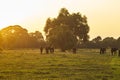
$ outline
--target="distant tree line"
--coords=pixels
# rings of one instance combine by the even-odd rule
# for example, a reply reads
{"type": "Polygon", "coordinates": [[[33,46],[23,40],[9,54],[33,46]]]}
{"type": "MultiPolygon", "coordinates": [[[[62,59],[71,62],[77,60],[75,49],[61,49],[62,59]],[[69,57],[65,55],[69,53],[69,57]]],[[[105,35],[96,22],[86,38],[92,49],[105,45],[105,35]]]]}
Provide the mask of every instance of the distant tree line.
{"type": "Polygon", "coordinates": [[[112,37],[107,37],[103,39],[99,36],[97,36],[97,37],[93,39],[90,41],[89,41],[85,44],[81,44],[80,43],[79,48],[113,48],[111,47],[116,48],[120,48],[120,37],[117,39],[116,39],[112,37]]]}

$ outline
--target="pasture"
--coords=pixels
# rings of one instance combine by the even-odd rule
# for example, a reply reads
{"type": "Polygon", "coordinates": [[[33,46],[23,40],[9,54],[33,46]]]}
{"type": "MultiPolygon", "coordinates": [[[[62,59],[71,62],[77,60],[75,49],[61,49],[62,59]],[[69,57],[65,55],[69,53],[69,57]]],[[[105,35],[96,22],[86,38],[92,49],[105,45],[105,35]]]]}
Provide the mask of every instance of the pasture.
{"type": "Polygon", "coordinates": [[[119,80],[120,78],[120,57],[116,56],[111,56],[109,51],[108,50],[106,54],[99,55],[99,50],[91,49],[79,49],[77,52],[77,54],[73,54],[70,52],[61,52],[57,50],[56,50],[54,54],[40,54],[39,50],[37,49],[24,49],[20,50],[5,50],[1,53],[0,54],[0,80],[119,80]]]}

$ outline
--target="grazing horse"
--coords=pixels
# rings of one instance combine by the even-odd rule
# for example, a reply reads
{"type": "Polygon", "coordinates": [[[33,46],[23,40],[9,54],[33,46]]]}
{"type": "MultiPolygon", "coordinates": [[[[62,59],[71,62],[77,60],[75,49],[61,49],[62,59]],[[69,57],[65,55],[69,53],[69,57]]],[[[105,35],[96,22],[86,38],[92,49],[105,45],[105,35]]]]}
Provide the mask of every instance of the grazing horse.
{"type": "Polygon", "coordinates": [[[118,48],[111,48],[111,55],[116,55],[117,53],[118,48]]]}
{"type": "Polygon", "coordinates": [[[54,47],[52,45],[50,48],[50,52],[53,53],[54,53],[54,47]]]}
{"type": "Polygon", "coordinates": [[[40,50],[41,55],[43,52],[43,47],[41,45],[40,50]]]}
{"type": "Polygon", "coordinates": [[[76,47],[73,47],[72,51],[74,52],[72,53],[76,53],[77,50],[76,47]]]}
{"type": "Polygon", "coordinates": [[[118,51],[118,56],[120,56],[120,48],[118,51]]]}
{"type": "Polygon", "coordinates": [[[106,52],[106,48],[100,48],[100,54],[104,54],[106,52]]]}
{"type": "Polygon", "coordinates": [[[45,49],[46,50],[46,54],[50,53],[49,52],[49,48],[50,50],[49,46],[46,46],[45,49]]]}

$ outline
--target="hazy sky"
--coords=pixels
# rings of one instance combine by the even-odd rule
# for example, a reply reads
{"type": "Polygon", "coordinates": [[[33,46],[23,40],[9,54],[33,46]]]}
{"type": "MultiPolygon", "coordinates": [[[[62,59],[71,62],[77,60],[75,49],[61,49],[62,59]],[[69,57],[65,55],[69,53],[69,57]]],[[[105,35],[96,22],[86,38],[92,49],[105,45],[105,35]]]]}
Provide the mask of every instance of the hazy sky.
{"type": "Polygon", "coordinates": [[[53,18],[57,16],[59,12],[60,9],[64,7],[65,8],[67,8],[70,13],[76,12],[80,12],[81,14],[86,15],[88,19],[88,23],[90,27],[90,33],[89,31],[90,38],[93,38],[99,35],[100,36],[103,38],[106,37],[113,37],[117,38],[120,37],[120,0],[0,0],[0,29],[1,29],[10,25],[16,25],[16,24],[20,25],[30,31],[37,31],[35,30],[43,31],[43,28],[45,24],[47,18],[49,17],[53,18]]]}

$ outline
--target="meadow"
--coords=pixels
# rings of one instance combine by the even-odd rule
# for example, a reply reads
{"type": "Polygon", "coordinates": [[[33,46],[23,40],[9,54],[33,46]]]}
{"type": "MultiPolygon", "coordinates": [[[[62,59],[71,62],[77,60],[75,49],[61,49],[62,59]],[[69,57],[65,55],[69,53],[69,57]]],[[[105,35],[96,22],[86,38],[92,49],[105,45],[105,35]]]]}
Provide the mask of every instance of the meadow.
{"type": "Polygon", "coordinates": [[[79,49],[77,52],[77,54],[72,54],[72,52],[61,52],[58,50],[56,50],[54,54],[40,54],[40,53],[39,49],[22,49],[20,50],[4,50],[4,51],[0,53],[0,80],[119,80],[120,78],[120,57],[116,56],[112,56],[110,55],[110,51],[108,50],[106,54],[102,54],[102,55],[99,54],[99,50],[95,49],[79,49]]]}

